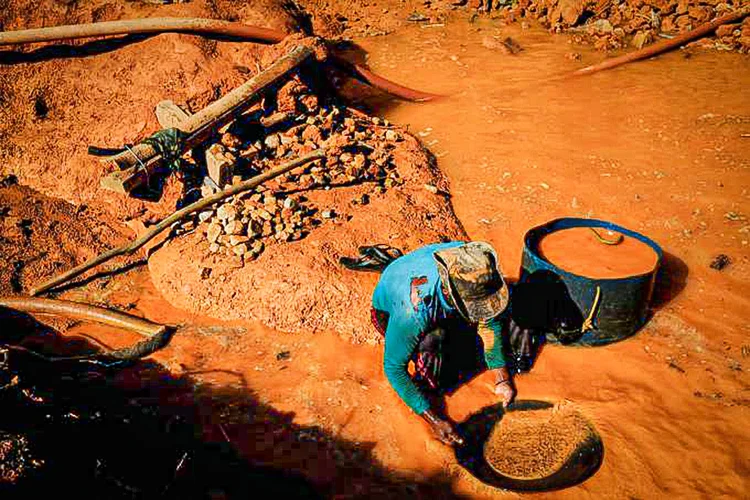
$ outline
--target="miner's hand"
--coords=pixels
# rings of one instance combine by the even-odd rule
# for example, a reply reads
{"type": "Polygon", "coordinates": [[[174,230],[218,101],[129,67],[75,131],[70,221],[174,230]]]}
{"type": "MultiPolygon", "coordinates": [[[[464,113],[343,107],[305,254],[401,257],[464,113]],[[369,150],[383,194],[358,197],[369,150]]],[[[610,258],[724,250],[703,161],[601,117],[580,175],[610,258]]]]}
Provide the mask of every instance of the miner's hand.
{"type": "Polygon", "coordinates": [[[464,444],[464,440],[455,430],[451,422],[438,416],[432,410],[427,410],[421,415],[430,426],[437,439],[448,445],[457,445],[459,446],[464,444]]]}
{"type": "Polygon", "coordinates": [[[494,391],[496,395],[500,396],[503,406],[503,408],[507,408],[508,406],[513,400],[515,396],[516,392],[509,380],[496,385],[494,391]]]}
{"type": "Polygon", "coordinates": [[[516,392],[513,386],[507,369],[503,368],[497,370],[496,380],[493,392],[500,397],[504,408],[507,408],[508,406],[513,400],[516,394],[516,392]]]}

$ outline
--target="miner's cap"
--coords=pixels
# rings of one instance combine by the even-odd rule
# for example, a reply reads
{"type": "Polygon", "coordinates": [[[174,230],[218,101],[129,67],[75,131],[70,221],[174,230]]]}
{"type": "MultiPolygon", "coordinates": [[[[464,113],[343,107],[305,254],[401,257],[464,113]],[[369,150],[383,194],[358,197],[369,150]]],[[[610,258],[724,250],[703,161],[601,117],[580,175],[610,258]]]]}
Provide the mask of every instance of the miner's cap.
{"type": "Polygon", "coordinates": [[[504,311],[507,307],[509,294],[508,289],[499,266],[497,255],[492,246],[484,242],[470,242],[460,246],[438,251],[434,253],[440,278],[447,288],[454,303],[465,318],[474,323],[491,319],[504,311]]]}

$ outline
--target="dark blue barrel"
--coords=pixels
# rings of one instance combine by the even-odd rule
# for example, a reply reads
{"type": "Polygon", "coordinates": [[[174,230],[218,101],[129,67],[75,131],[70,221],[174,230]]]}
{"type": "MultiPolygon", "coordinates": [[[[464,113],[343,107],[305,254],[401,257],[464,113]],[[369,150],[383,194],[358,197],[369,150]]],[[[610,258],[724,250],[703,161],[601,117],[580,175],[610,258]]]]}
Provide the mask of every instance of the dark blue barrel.
{"type": "Polygon", "coordinates": [[[594,305],[598,287],[600,291],[600,298],[594,314],[594,328],[586,332],[577,344],[587,345],[602,345],[618,341],[631,336],[643,326],[648,319],[650,302],[658,269],[663,257],[663,251],[657,243],[641,234],[602,220],[575,218],[560,218],[532,229],[525,235],[521,274],[522,279],[529,274],[542,270],[550,271],[560,276],[584,318],[588,316],[594,305]],[[580,227],[592,227],[615,231],[638,240],[650,246],[657,255],[657,262],[653,270],[648,273],[613,279],[595,279],[573,274],[558,267],[544,258],[539,251],[539,242],[546,236],[555,231],[580,227]]]}

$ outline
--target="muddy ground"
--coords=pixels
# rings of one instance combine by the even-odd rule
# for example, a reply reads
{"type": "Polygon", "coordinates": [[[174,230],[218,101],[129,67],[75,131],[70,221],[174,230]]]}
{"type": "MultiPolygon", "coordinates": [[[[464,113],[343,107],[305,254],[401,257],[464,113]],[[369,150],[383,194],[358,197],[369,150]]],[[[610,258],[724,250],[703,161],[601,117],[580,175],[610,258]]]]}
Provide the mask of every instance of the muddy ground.
{"type": "MultiPolygon", "coordinates": [[[[552,35],[532,18],[512,25],[488,15],[471,20],[470,10],[419,2],[302,3],[309,15],[273,3],[199,2],[160,6],[143,3],[0,2],[3,29],[140,16],[189,15],[237,19],[279,28],[310,25],[323,35],[354,37],[353,57],[365,59],[372,69],[399,82],[449,96],[433,104],[402,104],[350,82],[343,85],[350,104],[409,129],[431,153],[450,184],[451,206],[469,238],[490,241],[497,249],[507,275],[517,276],[523,235],[531,226],[565,215],[600,217],[642,232],[659,242],[667,253],[650,323],[632,339],[602,348],[545,347],[533,371],[515,380],[521,399],[570,400],[600,430],[606,451],[601,469],[582,485],[544,496],[569,498],[742,497],[750,488],[747,452],[750,265],[749,200],[750,62],[745,55],[695,45],[658,58],[586,78],[557,78],[605,56],[567,35],[552,35]],[[510,36],[523,50],[514,55],[496,45],[510,36]],[[405,20],[414,11],[428,11],[429,22],[414,23],[405,20]],[[709,266],[720,253],[729,257],[729,265],[719,271],[709,266]]],[[[348,498],[365,496],[514,497],[479,484],[458,467],[451,452],[430,438],[428,431],[402,404],[382,376],[382,346],[357,345],[333,331],[282,333],[250,320],[221,321],[175,307],[156,290],[142,254],[127,261],[127,272],[102,274],[58,295],[64,298],[108,305],[157,321],[183,326],[168,348],[154,356],[150,372],[138,366],[111,376],[60,379],[112,399],[100,403],[115,417],[79,451],[89,469],[78,471],[94,493],[113,490],[126,497],[151,494],[150,486],[192,488],[179,478],[185,449],[219,446],[243,467],[259,467],[278,484],[287,473],[324,496],[348,498]],[[156,431],[127,439],[128,456],[151,455],[154,443],[161,443],[165,466],[144,482],[144,470],[97,466],[96,457],[113,461],[96,440],[131,418],[156,431]],[[186,424],[161,433],[159,416],[175,414],[186,424]],[[164,388],[171,379],[189,396],[172,397],[164,388]]],[[[24,49],[24,55],[0,54],[0,155],[3,175],[15,174],[21,185],[0,187],[4,294],[26,290],[40,279],[125,239],[171,210],[183,191],[180,181],[172,178],[159,202],[123,198],[97,188],[105,169],[86,155],[87,145],[116,146],[144,137],[157,128],[152,106],[167,98],[195,111],[257,71],[268,49],[255,45],[210,41],[184,35],[165,35],[146,39],[58,46],[50,52],[65,58],[45,61],[51,49],[24,49]]],[[[134,335],[86,324],[39,319],[24,326],[42,334],[42,345],[69,348],[90,342],[116,348],[138,340],[134,335]]],[[[448,413],[459,421],[494,401],[480,376],[448,399],[448,413]]],[[[12,397],[2,423],[13,432],[32,435],[12,415],[44,419],[45,410],[31,396],[46,396],[43,391],[12,397]]],[[[56,443],[54,435],[91,409],[70,407],[39,441],[49,463],[71,442],[56,443]]],[[[202,482],[194,489],[215,496],[236,491],[225,484],[202,482]]],[[[57,383],[26,376],[29,384],[48,389],[57,383]]],[[[363,295],[375,277],[360,281],[363,295]]]]}

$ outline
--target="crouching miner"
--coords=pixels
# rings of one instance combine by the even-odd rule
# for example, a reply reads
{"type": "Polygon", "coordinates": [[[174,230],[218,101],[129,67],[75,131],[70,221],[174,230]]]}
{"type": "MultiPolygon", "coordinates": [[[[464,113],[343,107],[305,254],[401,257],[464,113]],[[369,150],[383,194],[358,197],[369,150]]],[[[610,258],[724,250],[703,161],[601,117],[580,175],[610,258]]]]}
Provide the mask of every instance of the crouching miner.
{"type": "Polygon", "coordinates": [[[489,244],[481,242],[450,242],[425,246],[393,261],[385,269],[373,294],[373,324],[385,336],[384,369],[387,379],[403,401],[429,424],[438,439],[447,444],[463,444],[463,439],[455,430],[454,423],[440,413],[431,398],[453,388],[484,369],[494,370],[494,392],[506,407],[516,395],[504,360],[502,340],[502,316],[508,304],[509,292],[500,270],[496,253],[489,244]],[[408,367],[413,361],[413,373],[408,367]]]}

